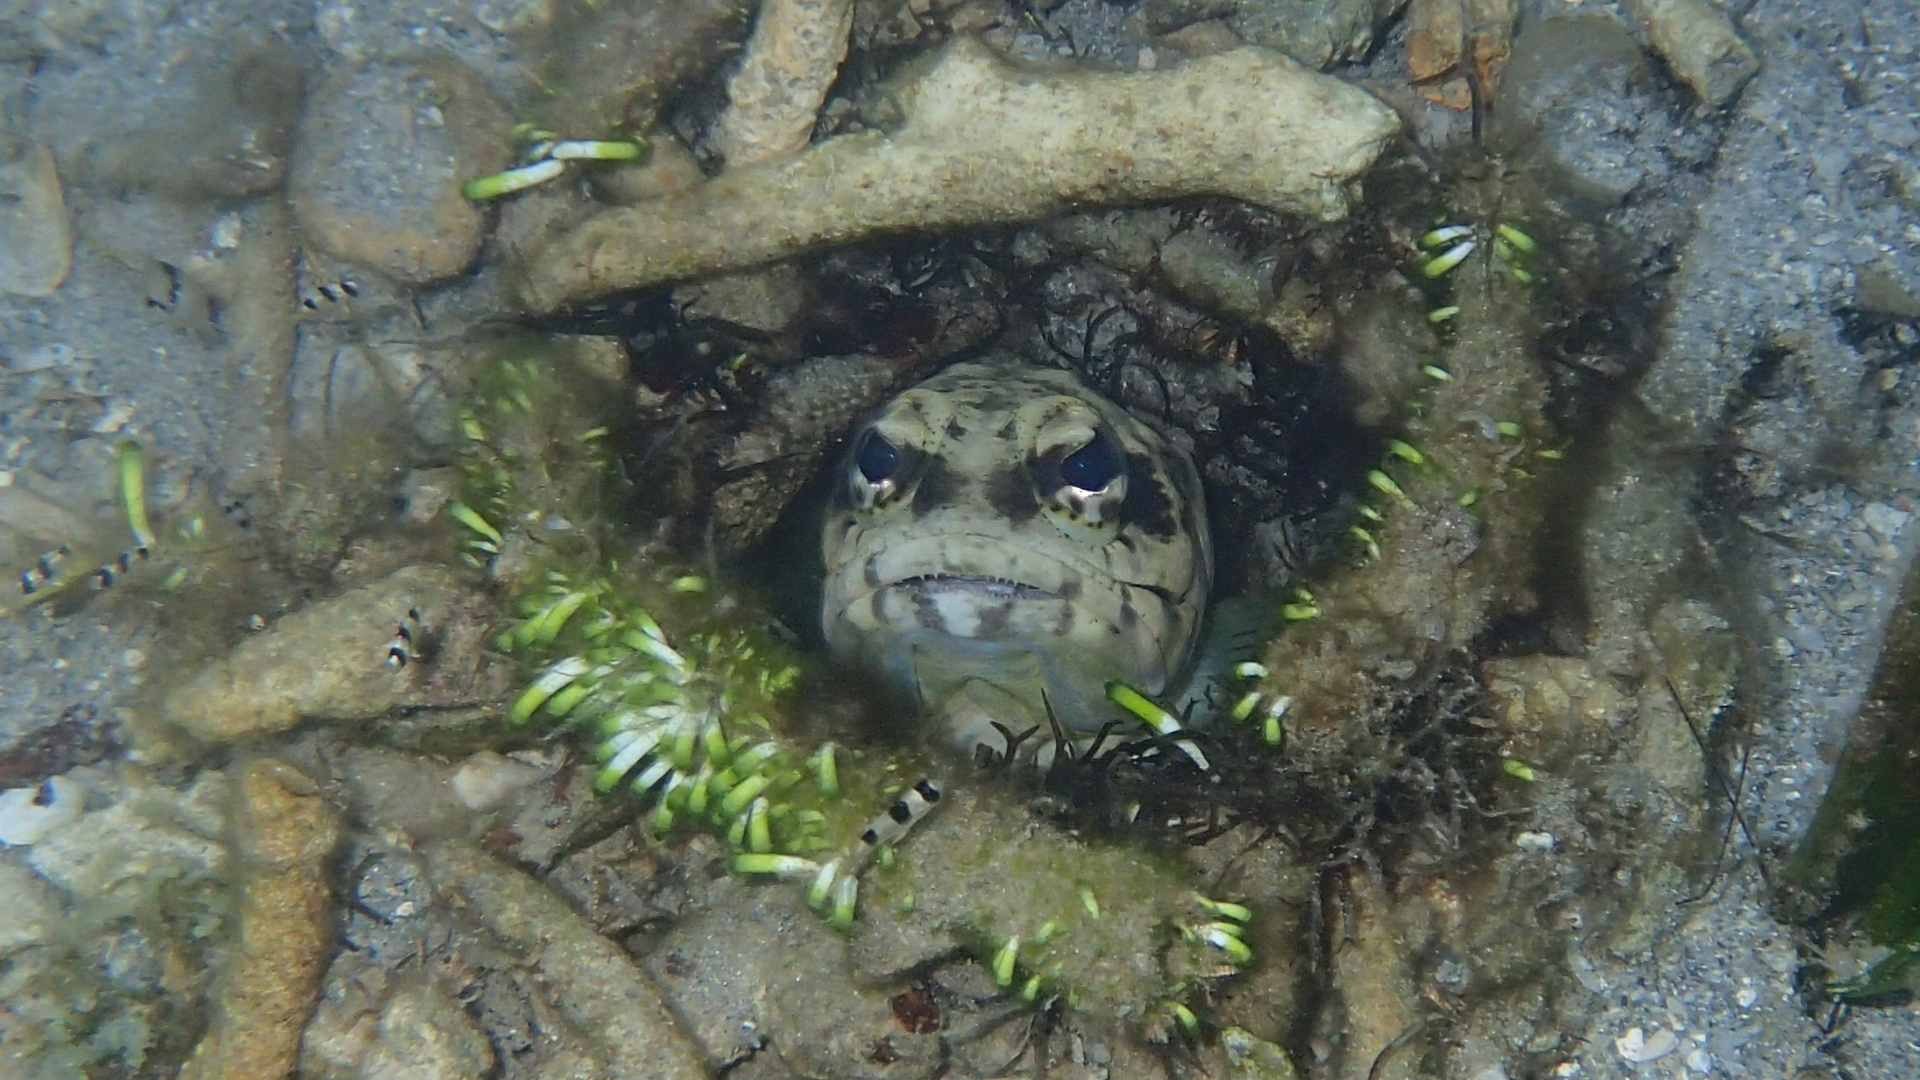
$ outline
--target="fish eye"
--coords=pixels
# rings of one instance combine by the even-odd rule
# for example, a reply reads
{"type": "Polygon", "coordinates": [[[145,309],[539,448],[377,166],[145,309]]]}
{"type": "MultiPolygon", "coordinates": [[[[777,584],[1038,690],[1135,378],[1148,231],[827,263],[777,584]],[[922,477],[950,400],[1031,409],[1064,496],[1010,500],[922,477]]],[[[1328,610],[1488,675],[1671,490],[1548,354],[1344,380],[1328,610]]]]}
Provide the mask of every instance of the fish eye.
{"type": "Polygon", "coordinates": [[[1061,459],[1059,466],[1060,479],[1067,485],[1088,492],[1098,492],[1107,488],[1123,471],[1125,464],[1124,458],[1114,441],[1105,431],[1097,431],[1090,442],[1061,459]]]}
{"type": "Polygon", "coordinates": [[[882,484],[894,477],[902,461],[901,451],[876,430],[869,429],[863,436],[855,455],[855,464],[861,475],[870,484],[877,485],[882,484]]]}

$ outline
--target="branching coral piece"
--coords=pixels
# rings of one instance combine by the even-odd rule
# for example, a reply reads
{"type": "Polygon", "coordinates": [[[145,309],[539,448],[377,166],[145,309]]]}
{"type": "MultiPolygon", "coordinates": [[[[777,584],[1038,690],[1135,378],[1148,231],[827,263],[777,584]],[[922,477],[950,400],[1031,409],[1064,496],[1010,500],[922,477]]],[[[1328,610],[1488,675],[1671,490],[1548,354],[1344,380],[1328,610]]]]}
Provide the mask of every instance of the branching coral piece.
{"type": "Polygon", "coordinates": [[[766,0],[759,10],[745,60],[728,85],[730,108],[720,122],[716,140],[723,156],[732,164],[772,160],[798,151],[808,143],[820,107],[846,53],[854,6],[852,0],[766,0]]]}
{"type": "Polygon", "coordinates": [[[1172,70],[1134,73],[1041,73],[1014,68],[970,38],[949,45],[928,72],[897,95],[907,120],[893,133],[866,132],[833,138],[780,162],[735,169],[689,193],[604,212],[551,242],[528,266],[518,294],[523,306],[541,312],[618,290],[759,265],[805,251],[883,233],[1030,220],[1076,207],[1219,194],[1326,220],[1346,213],[1350,184],[1400,126],[1394,113],[1361,89],[1307,69],[1275,52],[1251,47],[1220,53],[1172,70]]]}
{"type": "Polygon", "coordinates": [[[235,845],[241,862],[240,933],[223,974],[211,1028],[180,1075],[195,1080],[220,1080],[291,1075],[303,1025],[313,1006],[332,929],[330,889],[325,869],[339,834],[338,815],[309,778],[275,759],[257,759],[240,768],[235,845]]]}

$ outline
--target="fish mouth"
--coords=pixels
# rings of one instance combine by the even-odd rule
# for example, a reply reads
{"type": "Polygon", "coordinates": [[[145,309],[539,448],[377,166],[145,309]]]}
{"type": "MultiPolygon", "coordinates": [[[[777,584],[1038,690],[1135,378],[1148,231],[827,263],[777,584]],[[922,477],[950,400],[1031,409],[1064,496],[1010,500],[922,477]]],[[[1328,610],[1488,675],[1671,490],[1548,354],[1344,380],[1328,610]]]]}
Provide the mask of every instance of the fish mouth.
{"type": "Polygon", "coordinates": [[[927,596],[944,593],[961,593],[993,599],[1030,600],[1040,601],[1061,599],[1058,593],[1013,579],[986,575],[958,573],[926,573],[911,576],[889,583],[888,587],[905,589],[927,596]]]}

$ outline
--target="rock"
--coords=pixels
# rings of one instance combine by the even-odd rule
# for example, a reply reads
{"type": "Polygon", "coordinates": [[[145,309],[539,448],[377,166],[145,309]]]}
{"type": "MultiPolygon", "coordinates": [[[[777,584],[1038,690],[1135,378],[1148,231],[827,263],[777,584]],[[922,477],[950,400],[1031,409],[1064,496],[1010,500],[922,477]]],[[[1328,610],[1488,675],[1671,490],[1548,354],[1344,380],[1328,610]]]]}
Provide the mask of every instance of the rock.
{"type": "Polygon", "coordinates": [[[1658,83],[1644,53],[1625,27],[1613,19],[1596,16],[1576,16],[1538,20],[1516,38],[1499,87],[1496,108],[1517,122],[1503,138],[1516,142],[1515,149],[1541,158],[1573,193],[1602,207],[1615,206],[1638,188],[1662,183],[1666,163],[1646,131],[1662,107],[1658,83]]]}
{"type": "Polygon", "coordinates": [[[500,862],[468,842],[448,841],[428,846],[424,852],[437,891],[461,897],[487,928],[529,959],[539,973],[533,984],[554,989],[550,1006],[601,1049],[615,1075],[672,1080],[702,1080],[706,1075],[698,1050],[681,1031],[649,978],[618,945],[604,938],[563,899],[537,881],[500,862]],[[571,987],[591,987],[592,993],[569,993],[571,987]]]}
{"type": "Polygon", "coordinates": [[[903,1032],[887,1002],[899,986],[863,988],[846,967],[844,946],[823,921],[807,912],[797,889],[729,876],[693,884],[693,898],[645,962],[662,991],[714,1065],[745,1058],[770,1039],[783,1065],[797,1076],[874,1076],[866,1052],[882,1038],[888,1039],[892,1069],[876,1074],[882,1076],[922,1075],[939,1069],[942,1040],[929,1032],[903,1032]]]}
{"type": "Polygon", "coordinates": [[[450,782],[454,773],[450,766],[427,756],[370,747],[348,747],[339,752],[336,765],[355,816],[383,827],[397,827],[417,837],[443,837],[465,835],[473,815],[456,798],[450,782]]]}
{"type": "MultiPolygon", "coordinates": [[[[367,720],[409,703],[425,703],[433,692],[415,673],[440,667],[432,664],[410,664],[396,671],[386,664],[386,651],[398,624],[412,608],[422,611],[430,624],[438,622],[468,593],[452,572],[433,567],[413,567],[286,616],[167,693],[161,706],[162,719],[205,741],[224,742],[287,729],[304,719],[367,720]]],[[[450,647],[442,650],[451,659],[460,651],[450,647]]]]}
{"type": "Polygon", "coordinates": [[[1199,21],[1234,15],[1241,6],[1241,0],[1144,0],[1137,15],[1141,29],[1150,34],[1158,35],[1176,31],[1199,21]]]}
{"type": "Polygon", "coordinates": [[[1225,21],[1246,41],[1282,50],[1311,67],[1324,69],[1335,62],[1363,57],[1373,42],[1375,33],[1406,4],[1406,0],[1239,0],[1234,6],[1239,10],[1225,21]]]}
{"type": "Polygon", "coordinates": [[[301,1033],[313,1008],[334,924],[328,866],[339,832],[338,815],[306,776],[274,759],[257,759],[240,767],[234,838],[240,871],[239,933],[223,969],[215,995],[212,1025],[179,1075],[182,1080],[240,1080],[289,1076],[295,1066],[301,1033]]]}
{"type": "Polygon", "coordinates": [[[155,816],[149,816],[131,800],[88,813],[49,836],[29,850],[29,862],[42,876],[71,895],[96,901],[124,890],[139,890],[146,881],[174,878],[190,879],[220,872],[227,860],[226,848],[215,841],[155,816]]]}
{"type": "Polygon", "coordinates": [[[705,177],[692,153],[670,132],[656,130],[645,134],[647,149],[644,161],[597,169],[587,174],[595,194],[604,202],[621,205],[688,192],[705,182],[705,177]]]}
{"type": "Polygon", "coordinates": [[[499,808],[518,792],[547,775],[550,769],[491,751],[482,751],[469,757],[458,766],[448,782],[455,798],[469,810],[480,812],[499,808]]]}
{"type": "Polygon", "coordinates": [[[1228,1061],[1228,1080],[1296,1080],[1298,1072],[1284,1050],[1272,1043],[1258,1038],[1241,1028],[1231,1027],[1221,1032],[1220,1039],[1228,1061]]]}
{"type": "Polygon", "coordinates": [[[286,179],[288,150],[303,99],[306,60],[289,46],[255,38],[241,27],[220,28],[204,23],[193,32],[200,40],[174,47],[205,59],[198,64],[164,63],[144,78],[130,72],[82,80],[86,88],[62,87],[52,114],[40,118],[60,162],[74,180],[90,188],[145,190],[186,203],[230,202],[278,189],[286,179]]]}
{"type": "Polygon", "coordinates": [[[377,60],[335,75],[310,100],[301,121],[288,179],[290,198],[300,224],[319,247],[409,284],[428,284],[463,272],[477,256],[486,232],[485,212],[459,194],[462,181],[502,170],[508,165],[510,116],[478,77],[451,57],[430,56],[405,60],[377,60]]]}
{"type": "Polygon", "coordinates": [[[62,916],[62,902],[50,884],[27,867],[12,862],[0,861],[0,958],[20,949],[47,941],[62,916]]]}
{"type": "Polygon", "coordinates": [[[45,146],[35,146],[15,161],[0,166],[0,291],[32,297],[50,296],[64,280],[71,265],[73,235],[71,222],[52,154],[45,146]]]}
{"type": "Polygon", "coordinates": [[[490,1074],[496,1060],[492,1046],[473,1019],[456,1003],[427,984],[404,983],[393,991],[380,1013],[376,1034],[356,1074],[364,1080],[404,1077],[410,1080],[477,1080],[490,1074]]]}
{"type": "Polygon", "coordinates": [[[681,310],[770,334],[782,333],[800,316],[811,301],[810,289],[796,266],[784,264],[738,274],[725,274],[679,285],[674,288],[674,302],[681,310]]]}
{"type": "Polygon", "coordinates": [[[527,107],[542,127],[597,138],[650,128],[662,101],[685,82],[704,76],[756,5],[741,0],[678,0],[672,3],[612,4],[556,4],[551,37],[538,47],[544,58],[536,81],[542,92],[527,107]]]}
{"type": "Polygon", "coordinates": [[[1710,0],[1627,0],[1625,5],[1645,31],[1656,52],[1665,59],[1671,70],[1709,106],[1718,107],[1727,104],[1759,69],[1759,59],[1738,32],[1726,12],[1710,0]]]}
{"type": "Polygon", "coordinates": [[[692,193],[603,212],[557,237],[532,260],[518,291],[525,307],[539,312],[622,289],[762,265],[780,258],[881,233],[945,229],[1037,219],[1075,206],[1149,201],[1218,193],[1327,221],[1344,215],[1351,197],[1349,182],[1366,168],[1401,125],[1393,111],[1356,86],[1313,73],[1278,53],[1252,47],[1217,54],[1165,72],[1055,72],[1042,77],[1012,67],[973,39],[958,39],[939,54],[926,74],[897,94],[907,120],[892,132],[869,131],[839,136],[779,162],[731,170],[692,193]]]}
{"type": "Polygon", "coordinates": [[[86,792],[70,779],[55,776],[33,785],[0,792],[0,846],[30,846],[78,817],[84,808],[86,792]]]}

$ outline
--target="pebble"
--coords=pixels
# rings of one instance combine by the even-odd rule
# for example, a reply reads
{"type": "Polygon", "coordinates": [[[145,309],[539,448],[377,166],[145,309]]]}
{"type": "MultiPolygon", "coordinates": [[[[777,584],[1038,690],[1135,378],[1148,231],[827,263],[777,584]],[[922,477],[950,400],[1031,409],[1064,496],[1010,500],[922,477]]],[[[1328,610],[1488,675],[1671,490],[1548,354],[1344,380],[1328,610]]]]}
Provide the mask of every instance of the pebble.
{"type": "Polygon", "coordinates": [[[51,150],[36,145],[16,160],[0,166],[0,291],[31,297],[47,297],[59,287],[70,270],[73,240],[71,222],[51,150]]]}
{"type": "Polygon", "coordinates": [[[1703,1074],[1711,1072],[1714,1064],[1711,1054],[1703,1048],[1696,1048],[1689,1052],[1686,1058],[1686,1064],[1689,1070],[1703,1074]]]}
{"type": "Polygon", "coordinates": [[[84,808],[85,791],[79,784],[63,777],[52,777],[39,784],[0,792],[0,846],[30,846],[39,842],[51,833],[78,818],[84,808]]]}
{"type": "Polygon", "coordinates": [[[1861,515],[1868,530],[1879,540],[1883,542],[1891,540],[1898,536],[1912,515],[1885,503],[1875,502],[1863,508],[1861,515]]]}
{"type": "Polygon", "coordinates": [[[1514,842],[1516,848],[1526,851],[1551,852],[1555,846],[1555,838],[1551,833],[1535,831],[1523,831],[1516,836],[1514,842]]]}
{"type": "Polygon", "coordinates": [[[42,344],[17,354],[9,354],[7,367],[15,373],[24,373],[44,370],[70,364],[74,359],[75,351],[71,345],[56,342],[42,344]]]}
{"type": "Polygon", "coordinates": [[[375,269],[405,284],[425,284],[457,275],[472,264],[485,237],[487,214],[459,193],[462,181],[503,170],[509,163],[509,115],[479,77],[450,55],[370,62],[330,78],[310,99],[300,125],[288,180],[291,204],[307,236],[323,250],[375,269]]]}
{"type": "Polygon", "coordinates": [[[538,766],[506,757],[492,751],[481,751],[463,761],[449,780],[449,786],[462,805],[476,812],[492,810],[504,805],[513,794],[540,779],[546,772],[538,766]]]}
{"type": "Polygon", "coordinates": [[[475,1080],[491,1074],[496,1063],[493,1048],[474,1020],[460,1005],[427,985],[409,985],[398,988],[381,1012],[377,1034],[356,1074],[365,1080],[404,1076],[413,1080],[475,1080]]]}
{"type": "Polygon", "coordinates": [[[1750,1008],[1757,1002],[1759,994],[1754,988],[1747,986],[1738,990],[1735,995],[1735,1004],[1742,1009],[1750,1008]]]}
{"type": "Polygon", "coordinates": [[[0,958],[23,947],[39,944],[50,937],[61,916],[62,906],[57,894],[49,884],[29,868],[0,860],[0,958]]]}
{"type": "Polygon", "coordinates": [[[1615,1039],[1615,1049],[1624,1060],[1637,1064],[1650,1062],[1660,1059],[1677,1048],[1678,1038],[1671,1030],[1657,1029],[1649,1036],[1641,1027],[1633,1026],[1615,1039]]]}

